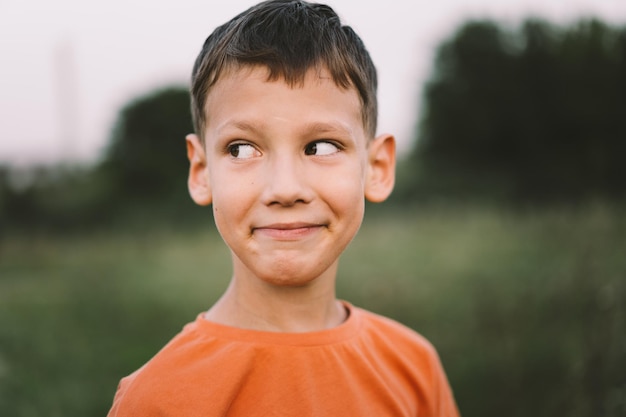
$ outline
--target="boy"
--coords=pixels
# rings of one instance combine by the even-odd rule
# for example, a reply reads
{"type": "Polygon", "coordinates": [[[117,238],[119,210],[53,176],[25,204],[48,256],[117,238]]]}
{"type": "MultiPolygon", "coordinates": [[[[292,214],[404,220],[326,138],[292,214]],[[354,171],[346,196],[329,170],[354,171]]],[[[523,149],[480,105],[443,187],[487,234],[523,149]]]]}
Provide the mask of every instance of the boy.
{"type": "Polygon", "coordinates": [[[395,153],[394,137],[385,133],[376,137],[376,71],[359,37],[348,27],[342,25],[331,7],[294,0],[274,0],[258,4],[215,30],[205,43],[192,73],[192,108],[196,133],[186,137],[190,166],[188,186],[192,199],[199,205],[212,205],[216,225],[232,254],[233,273],[229,287],[216,304],[190,324],[143,367],[121,381],[109,416],[415,416],[458,416],[458,411],[434,348],[419,335],[397,323],[335,299],[335,281],[339,256],[359,230],[364,212],[364,198],[374,202],[386,200],[394,185],[395,153]]]}

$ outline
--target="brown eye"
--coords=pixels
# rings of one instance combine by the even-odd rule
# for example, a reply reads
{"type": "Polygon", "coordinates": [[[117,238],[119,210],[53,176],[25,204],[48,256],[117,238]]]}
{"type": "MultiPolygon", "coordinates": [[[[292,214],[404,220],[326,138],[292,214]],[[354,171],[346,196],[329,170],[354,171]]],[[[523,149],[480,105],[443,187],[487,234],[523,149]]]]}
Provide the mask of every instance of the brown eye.
{"type": "Polygon", "coordinates": [[[254,157],[259,155],[259,153],[252,145],[246,144],[233,144],[228,146],[227,150],[230,155],[234,158],[239,159],[246,159],[254,157]]]}
{"type": "Polygon", "coordinates": [[[305,147],[305,155],[314,156],[321,156],[330,155],[335,153],[339,151],[339,147],[328,141],[316,141],[318,142],[313,142],[305,147]]]}
{"type": "Polygon", "coordinates": [[[308,144],[305,148],[305,155],[315,155],[317,151],[317,144],[318,143],[314,142],[310,144],[308,144]]]}

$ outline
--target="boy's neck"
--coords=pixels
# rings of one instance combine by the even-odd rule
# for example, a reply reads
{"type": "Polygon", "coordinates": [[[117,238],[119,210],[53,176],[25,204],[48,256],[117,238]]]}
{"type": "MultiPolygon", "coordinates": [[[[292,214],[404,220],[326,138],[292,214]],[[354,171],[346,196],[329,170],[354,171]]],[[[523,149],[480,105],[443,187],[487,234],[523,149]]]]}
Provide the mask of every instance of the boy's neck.
{"type": "Polygon", "coordinates": [[[257,281],[252,285],[234,278],[227,290],[217,303],[205,314],[205,318],[216,323],[241,328],[254,330],[293,333],[298,333],[318,331],[336,327],[346,320],[347,312],[343,304],[335,298],[334,279],[329,282],[317,281],[306,286],[297,287],[275,286],[257,281]]]}

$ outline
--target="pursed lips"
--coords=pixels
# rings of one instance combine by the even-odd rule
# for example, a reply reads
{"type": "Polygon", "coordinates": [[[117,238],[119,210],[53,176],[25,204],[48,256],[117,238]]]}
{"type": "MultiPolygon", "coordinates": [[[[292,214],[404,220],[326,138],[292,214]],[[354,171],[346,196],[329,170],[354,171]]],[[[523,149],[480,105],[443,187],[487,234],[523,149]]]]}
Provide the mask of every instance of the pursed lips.
{"type": "Polygon", "coordinates": [[[280,223],[270,224],[258,227],[254,227],[252,230],[253,234],[258,234],[279,240],[296,240],[307,236],[316,232],[325,226],[324,224],[312,223],[306,223],[299,222],[295,223],[280,223]]]}

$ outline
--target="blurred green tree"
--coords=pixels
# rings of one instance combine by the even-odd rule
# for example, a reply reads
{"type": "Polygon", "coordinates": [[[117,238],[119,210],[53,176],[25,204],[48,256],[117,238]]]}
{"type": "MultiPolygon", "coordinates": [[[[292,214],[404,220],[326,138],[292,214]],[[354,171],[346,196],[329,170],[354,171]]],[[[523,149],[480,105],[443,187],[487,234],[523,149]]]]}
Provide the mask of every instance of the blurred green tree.
{"type": "Polygon", "coordinates": [[[189,102],[189,94],[187,88],[177,87],[168,87],[138,98],[129,103],[121,111],[113,130],[110,144],[99,169],[109,181],[111,197],[127,202],[162,202],[184,198],[187,203],[189,199],[186,189],[188,162],[186,156],[185,135],[193,131],[189,102]]]}
{"type": "Polygon", "coordinates": [[[111,134],[109,145],[100,163],[89,167],[67,167],[62,165],[49,167],[30,167],[22,171],[0,166],[0,224],[15,230],[45,229],[65,232],[119,224],[125,226],[153,226],[159,223],[192,224],[197,215],[206,216],[208,212],[194,205],[188,195],[186,184],[188,165],[186,156],[185,135],[193,131],[187,87],[170,86],[134,99],[121,109],[111,134]],[[10,180],[14,178],[27,178],[23,186],[15,188],[10,180]]]}
{"type": "Polygon", "coordinates": [[[404,191],[412,198],[429,194],[489,197],[497,200],[568,201],[590,198],[620,199],[626,197],[626,188],[622,183],[626,170],[622,158],[626,151],[626,28],[613,28],[595,19],[582,20],[568,27],[558,27],[541,20],[529,19],[516,30],[508,30],[491,21],[468,22],[438,48],[433,75],[425,87],[423,116],[420,122],[416,145],[408,160],[410,182],[404,191]]]}

